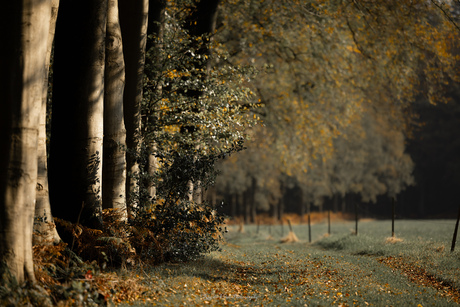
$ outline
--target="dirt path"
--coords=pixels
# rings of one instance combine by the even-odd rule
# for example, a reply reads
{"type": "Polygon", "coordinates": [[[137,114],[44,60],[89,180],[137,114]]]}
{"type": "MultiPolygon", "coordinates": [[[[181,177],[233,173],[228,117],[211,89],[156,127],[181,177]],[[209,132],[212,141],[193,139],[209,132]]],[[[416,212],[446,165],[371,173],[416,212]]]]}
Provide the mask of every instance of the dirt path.
{"type": "Polygon", "coordinates": [[[438,287],[428,282],[423,283],[416,277],[417,273],[412,274],[409,267],[404,270],[381,257],[342,254],[334,251],[326,251],[305,243],[295,243],[283,244],[273,241],[258,242],[241,244],[230,239],[222,248],[222,252],[215,252],[201,260],[179,265],[165,264],[145,274],[144,281],[150,284],[151,300],[147,303],[162,306],[200,306],[204,305],[219,306],[353,306],[455,306],[457,298],[448,285],[438,287]]]}

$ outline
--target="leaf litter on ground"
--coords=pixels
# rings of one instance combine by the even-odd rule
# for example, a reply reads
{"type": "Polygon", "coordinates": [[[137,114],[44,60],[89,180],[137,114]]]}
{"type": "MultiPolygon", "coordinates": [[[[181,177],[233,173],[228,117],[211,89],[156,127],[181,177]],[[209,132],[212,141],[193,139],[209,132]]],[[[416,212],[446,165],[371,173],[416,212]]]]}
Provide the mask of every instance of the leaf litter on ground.
{"type": "MultiPolygon", "coordinates": [[[[157,281],[144,299],[146,303],[159,306],[200,306],[204,305],[217,306],[233,305],[244,306],[351,306],[355,305],[364,306],[404,305],[423,306],[450,306],[458,304],[459,276],[451,276],[446,271],[450,268],[438,258],[449,259],[449,265],[458,268],[460,263],[459,253],[449,254],[434,241],[406,239],[385,244],[385,234],[365,236],[346,234],[345,229],[350,229],[350,225],[345,223],[341,229],[329,236],[317,235],[316,242],[310,244],[305,241],[305,226],[297,225],[294,229],[301,241],[293,243],[281,243],[282,236],[279,231],[272,240],[266,240],[267,233],[257,231],[250,225],[246,227],[246,233],[230,232],[219,252],[214,252],[199,260],[178,264],[166,263],[150,269],[146,274],[153,280],[157,281]]],[[[366,227],[382,228],[380,222],[372,221],[366,227]]],[[[417,227],[427,227],[420,223],[417,227]]],[[[142,305],[143,301],[139,300],[137,304],[142,305]]]]}

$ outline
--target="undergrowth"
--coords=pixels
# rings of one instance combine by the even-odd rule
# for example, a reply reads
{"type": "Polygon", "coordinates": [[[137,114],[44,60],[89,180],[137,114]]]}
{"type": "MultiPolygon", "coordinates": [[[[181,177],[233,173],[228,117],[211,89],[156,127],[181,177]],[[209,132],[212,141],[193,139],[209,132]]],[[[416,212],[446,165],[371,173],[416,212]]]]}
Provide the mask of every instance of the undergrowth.
{"type": "Polygon", "coordinates": [[[104,223],[102,229],[93,229],[59,219],[55,219],[61,235],[68,243],[34,245],[34,261],[37,283],[33,284],[19,285],[11,275],[6,273],[0,278],[5,281],[0,287],[0,306],[104,306],[111,302],[117,303],[135,300],[149,289],[143,285],[137,271],[166,262],[185,262],[199,258],[204,254],[218,249],[221,236],[220,226],[223,222],[223,216],[217,214],[213,208],[205,204],[198,205],[188,202],[178,202],[176,203],[160,204],[138,208],[127,221],[123,221],[118,210],[104,210],[103,215],[104,223]]]}

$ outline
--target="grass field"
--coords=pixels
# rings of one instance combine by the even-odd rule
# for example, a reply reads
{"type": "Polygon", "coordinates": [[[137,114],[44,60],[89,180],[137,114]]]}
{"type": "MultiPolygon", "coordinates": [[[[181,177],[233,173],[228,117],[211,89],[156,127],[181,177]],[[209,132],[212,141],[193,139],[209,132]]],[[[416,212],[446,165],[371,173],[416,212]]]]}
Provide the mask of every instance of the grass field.
{"type": "Polygon", "coordinates": [[[397,220],[395,226],[396,240],[389,240],[391,233],[391,221],[363,221],[359,223],[358,235],[351,234],[355,229],[354,222],[332,222],[331,235],[327,235],[327,223],[317,223],[311,226],[313,243],[308,243],[308,227],[304,225],[293,225],[293,231],[299,241],[294,243],[280,243],[289,235],[288,226],[249,225],[244,227],[244,233],[238,232],[236,226],[230,226],[221,251],[212,253],[204,258],[193,262],[177,264],[167,263],[151,269],[139,272],[133,284],[146,288],[133,306],[155,305],[160,306],[313,306],[452,306],[460,303],[460,255],[459,251],[449,252],[455,220],[433,220],[421,221],[397,220]]]}

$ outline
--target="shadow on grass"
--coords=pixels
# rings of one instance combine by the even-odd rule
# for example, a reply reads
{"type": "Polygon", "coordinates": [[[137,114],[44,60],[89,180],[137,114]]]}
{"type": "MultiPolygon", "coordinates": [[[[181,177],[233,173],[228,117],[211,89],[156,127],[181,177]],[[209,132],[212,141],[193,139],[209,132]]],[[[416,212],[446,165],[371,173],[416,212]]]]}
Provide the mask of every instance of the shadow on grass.
{"type": "Polygon", "coordinates": [[[249,284],[253,287],[264,287],[268,284],[284,283],[288,279],[311,275],[313,271],[322,270],[322,262],[319,256],[301,258],[301,260],[293,261],[274,252],[271,258],[265,258],[266,254],[262,254],[262,257],[248,259],[244,261],[239,261],[236,259],[221,260],[208,256],[197,260],[179,264],[174,264],[170,263],[164,264],[157,269],[157,273],[162,278],[168,279],[180,278],[198,278],[206,282],[215,283],[223,282],[240,286],[244,289],[249,284]]]}

